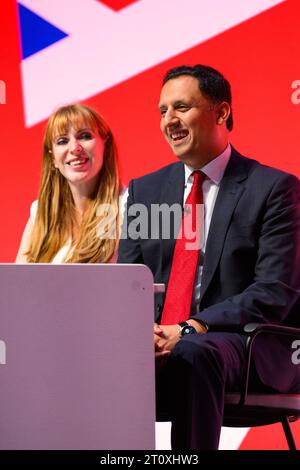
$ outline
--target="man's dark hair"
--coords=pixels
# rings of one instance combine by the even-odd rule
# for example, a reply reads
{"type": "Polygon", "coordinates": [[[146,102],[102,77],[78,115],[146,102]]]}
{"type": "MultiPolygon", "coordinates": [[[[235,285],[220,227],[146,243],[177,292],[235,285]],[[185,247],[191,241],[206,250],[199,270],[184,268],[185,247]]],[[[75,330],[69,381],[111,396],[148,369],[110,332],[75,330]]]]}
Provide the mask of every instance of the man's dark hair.
{"type": "MultiPolygon", "coordinates": [[[[223,101],[227,102],[231,106],[232,101],[230,84],[226,78],[219,72],[215,69],[209,66],[203,65],[188,66],[184,65],[170,69],[163,78],[163,84],[172,79],[185,75],[194,77],[198,80],[200,91],[214,103],[219,103],[223,101]]],[[[233,125],[232,108],[231,112],[226,122],[227,129],[231,132],[233,125]]]]}

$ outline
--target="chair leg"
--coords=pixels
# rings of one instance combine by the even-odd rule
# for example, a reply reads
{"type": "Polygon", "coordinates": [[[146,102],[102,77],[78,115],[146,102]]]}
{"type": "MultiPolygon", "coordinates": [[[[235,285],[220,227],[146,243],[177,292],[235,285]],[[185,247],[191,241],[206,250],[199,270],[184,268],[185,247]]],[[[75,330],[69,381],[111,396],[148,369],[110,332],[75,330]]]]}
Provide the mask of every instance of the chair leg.
{"type": "Polygon", "coordinates": [[[291,429],[288,418],[286,415],[281,421],[285,435],[288,445],[289,449],[292,450],[296,450],[296,446],[291,429]]]}

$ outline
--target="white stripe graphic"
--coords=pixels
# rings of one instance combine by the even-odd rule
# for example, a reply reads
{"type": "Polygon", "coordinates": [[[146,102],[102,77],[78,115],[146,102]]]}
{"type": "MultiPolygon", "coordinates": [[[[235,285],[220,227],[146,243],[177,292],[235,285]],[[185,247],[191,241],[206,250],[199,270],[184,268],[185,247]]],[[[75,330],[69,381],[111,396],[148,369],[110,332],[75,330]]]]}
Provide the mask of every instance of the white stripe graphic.
{"type": "Polygon", "coordinates": [[[262,12],[267,9],[283,2],[283,0],[192,0],[141,0],[118,12],[114,11],[94,0],[20,0],[22,4],[69,34],[69,36],[21,62],[26,125],[31,126],[48,117],[55,107],[68,102],[86,99],[206,40],[262,12]]]}

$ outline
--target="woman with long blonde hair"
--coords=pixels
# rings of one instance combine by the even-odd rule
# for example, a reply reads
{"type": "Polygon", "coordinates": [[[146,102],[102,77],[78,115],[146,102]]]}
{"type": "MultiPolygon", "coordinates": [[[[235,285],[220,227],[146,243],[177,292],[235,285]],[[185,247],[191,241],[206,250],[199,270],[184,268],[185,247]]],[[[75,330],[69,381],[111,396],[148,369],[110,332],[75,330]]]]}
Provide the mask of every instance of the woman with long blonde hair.
{"type": "Polygon", "coordinates": [[[44,139],[42,171],[38,200],[31,205],[31,214],[25,228],[16,261],[18,263],[57,263],[66,262],[79,263],[110,262],[114,261],[119,235],[119,209],[120,187],[116,148],[113,136],[108,126],[103,119],[95,110],[80,104],[73,104],[60,108],[52,114],[48,122],[44,139]]]}

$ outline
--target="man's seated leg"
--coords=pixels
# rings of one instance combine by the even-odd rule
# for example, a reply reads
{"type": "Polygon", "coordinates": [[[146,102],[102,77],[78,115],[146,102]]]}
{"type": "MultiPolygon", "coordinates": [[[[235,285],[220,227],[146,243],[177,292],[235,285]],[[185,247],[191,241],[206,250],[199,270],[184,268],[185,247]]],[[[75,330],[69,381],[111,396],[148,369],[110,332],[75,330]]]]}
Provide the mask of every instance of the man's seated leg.
{"type": "Polygon", "coordinates": [[[211,332],[207,334],[200,334],[188,335],[178,342],[164,365],[158,366],[157,375],[157,393],[158,419],[168,415],[172,422],[172,449],[176,450],[187,449],[217,449],[218,445],[223,418],[224,399],[225,391],[239,389],[245,357],[245,336],[233,333],[215,333],[211,332]]]}

